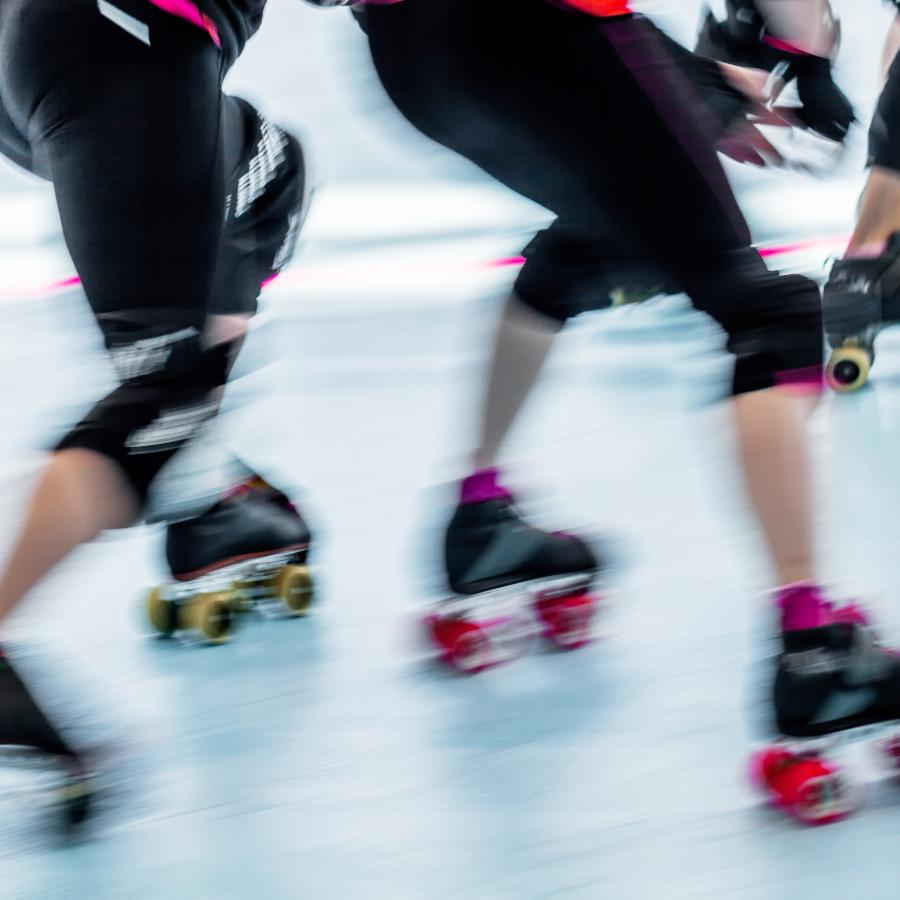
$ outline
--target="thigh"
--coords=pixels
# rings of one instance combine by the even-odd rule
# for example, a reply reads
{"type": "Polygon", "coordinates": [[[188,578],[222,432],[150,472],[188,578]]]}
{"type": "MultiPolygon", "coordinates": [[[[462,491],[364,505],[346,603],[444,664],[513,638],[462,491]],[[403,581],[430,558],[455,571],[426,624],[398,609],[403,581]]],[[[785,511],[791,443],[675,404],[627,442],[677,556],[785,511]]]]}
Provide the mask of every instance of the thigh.
{"type": "Polygon", "coordinates": [[[65,239],[95,314],[113,317],[127,310],[141,320],[202,322],[210,300],[216,256],[220,244],[225,195],[221,132],[222,56],[200,30],[148,7],[146,22],[152,39],[149,44],[99,13],[97,4],[78,0],[32,2],[15,21],[3,21],[3,84],[8,87],[12,116],[46,166],[54,187],[65,239]]]}
{"type": "Polygon", "coordinates": [[[370,42],[381,79],[403,113],[426,134],[473,161],[509,187],[552,210],[569,232],[608,245],[608,234],[627,235],[636,251],[676,273],[702,264],[702,257],[746,246],[750,236],[714,150],[712,124],[701,101],[676,64],[659,32],[646,20],[636,16],[606,20],[564,13],[541,0],[498,0],[490,5],[473,0],[409,0],[403,5],[373,8],[367,13],[370,42]]]}

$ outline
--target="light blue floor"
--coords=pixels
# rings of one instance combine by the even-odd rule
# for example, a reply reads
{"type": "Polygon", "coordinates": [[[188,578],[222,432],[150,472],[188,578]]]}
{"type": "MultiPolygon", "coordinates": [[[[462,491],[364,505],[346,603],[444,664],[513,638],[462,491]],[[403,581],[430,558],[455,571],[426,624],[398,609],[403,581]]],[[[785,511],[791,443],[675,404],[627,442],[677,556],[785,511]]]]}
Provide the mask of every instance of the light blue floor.
{"type": "MultiPolygon", "coordinates": [[[[474,193],[447,222],[437,215],[418,244],[402,239],[403,221],[389,234],[368,235],[364,226],[383,206],[371,184],[355,194],[348,180],[312,222],[308,256],[269,294],[224,423],[230,444],[253,465],[300,494],[317,530],[321,604],[309,621],[250,620],[230,646],[197,649],[148,638],[141,619],[141,590],[161,578],[158,529],[141,529],[88,546],[42,586],[12,625],[25,668],[49,706],[81,730],[121,748],[112,768],[122,792],[94,841],[60,850],[47,835],[39,774],[0,774],[0,898],[150,900],[390,898],[394,900],[528,900],[591,898],[897,898],[900,788],[884,778],[867,747],[850,747],[848,762],[868,789],[867,804],[854,819],[825,829],[803,829],[761,806],[745,779],[746,758],[759,734],[756,692],[769,577],[741,492],[726,411],[712,402],[724,378],[719,336],[676,299],[587,319],[564,336],[510,449],[510,478],[536,521],[558,528],[586,527],[612,535],[623,566],[605,601],[598,642],[574,654],[539,652],[476,678],[458,678],[428,664],[414,630],[417,610],[433,594],[432,537],[445,512],[440,485],[459,475],[474,439],[475,401],[489,325],[513,270],[480,269],[475,263],[510,255],[521,243],[507,199],[474,193]],[[334,227],[349,196],[348,234],[334,227]]],[[[899,567],[900,336],[884,335],[871,388],[855,397],[826,399],[814,421],[823,572],[838,596],[864,596],[888,638],[900,634],[899,567]]],[[[39,460],[34,450],[70,422],[110,379],[76,290],[0,305],[0,542],[8,549],[39,460]]],[[[761,240],[788,242],[847,230],[860,177],[851,169],[832,187],[781,176],[739,183],[761,240]],[[794,193],[776,205],[773,193],[789,183],[794,193]]],[[[289,85],[259,62],[262,48],[286,50],[284,36],[265,31],[243,76],[287,104],[289,85]]],[[[866,33],[847,27],[849,59],[870,63],[881,38],[870,19],[866,33]]],[[[275,21],[334,22],[276,1],[275,21]]],[[[823,260],[803,258],[796,267],[815,270],[823,260]]]]}

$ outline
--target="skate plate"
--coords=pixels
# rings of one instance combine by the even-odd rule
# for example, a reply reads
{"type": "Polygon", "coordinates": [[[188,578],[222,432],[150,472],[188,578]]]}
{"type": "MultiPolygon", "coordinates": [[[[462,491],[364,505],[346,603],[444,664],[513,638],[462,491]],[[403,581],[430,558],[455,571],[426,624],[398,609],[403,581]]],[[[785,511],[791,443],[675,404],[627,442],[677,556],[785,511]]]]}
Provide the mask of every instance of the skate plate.
{"type": "Polygon", "coordinates": [[[750,762],[751,782],[771,803],[805,824],[820,825],[840,821],[855,812],[861,805],[863,792],[835,758],[843,746],[863,742],[869,744],[875,752],[881,768],[896,779],[900,777],[900,720],[854,727],[822,738],[783,739],[768,745],[754,753],[750,762]]]}
{"type": "Polygon", "coordinates": [[[177,634],[185,639],[214,644],[227,642],[233,634],[239,613],[256,610],[266,615],[301,617],[308,614],[314,600],[314,584],[310,568],[305,562],[305,548],[302,552],[292,549],[273,554],[259,555],[206,571],[198,577],[187,580],[177,580],[155,587],[148,592],[146,600],[147,617],[159,636],[170,637],[177,634]]]}
{"type": "Polygon", "coordinates": [[[599,604],[598,598],[588,592],[593,577],[578,575],[548,579],[504,587],[471,596],[459,596],[438,602],[423,620],[427,638],[446,663],[463,673],[474,674],[522,655],[541,636],[560,649],[578,649],[591,641],[593,620],[599,604]]]}

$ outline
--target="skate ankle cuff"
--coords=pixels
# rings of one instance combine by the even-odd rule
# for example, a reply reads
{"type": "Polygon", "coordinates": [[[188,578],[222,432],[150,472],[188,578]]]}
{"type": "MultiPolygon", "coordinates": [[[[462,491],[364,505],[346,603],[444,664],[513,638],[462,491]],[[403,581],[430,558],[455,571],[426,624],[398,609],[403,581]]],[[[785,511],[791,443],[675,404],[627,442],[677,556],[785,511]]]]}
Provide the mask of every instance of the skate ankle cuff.
{"type": "Polygon", "coordinates": [[[499,483],[500,469],[494,467],[476,471],[465,479],[462,483],[460,493],[460,503],[465,504],[471,504],[503,499],[512,499],[512,494],[499,483]]]}

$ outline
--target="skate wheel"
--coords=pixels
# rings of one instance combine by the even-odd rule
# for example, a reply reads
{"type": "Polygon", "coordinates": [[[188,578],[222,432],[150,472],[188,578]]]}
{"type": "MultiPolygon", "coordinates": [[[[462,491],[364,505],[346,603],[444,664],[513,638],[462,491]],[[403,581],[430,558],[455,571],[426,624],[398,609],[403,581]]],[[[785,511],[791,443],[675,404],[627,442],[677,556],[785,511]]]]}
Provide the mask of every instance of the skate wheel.
{"type": "Polygon", "coordinates": [[[427,622],[432,638],[443,654],[445,660],[461,672],[468,674],[475,674],[487,668],[491,662],[491,639],[479,625],[462,619],[444,618],[433,616],[427,622]]]}
{"type": "Polygon", "coordinates": [[[583,594],[573,596],[550,598],[539,598],[536,604],[537,613],[544,625],[546,637],[561,649],[577,649],[589,643],[591,635],[591,626],[597,602],[592,595],[583,594]]]}
{"type": "Polygon", "coordinates": [[[309,567],[304,565],[290,565],[281,569],[274,581],[274,588],[275,592],[291,615],[298,617],[307,615],[312,605],[314,598],[313,580],[309,567]]]}
{"type": "Polygon", "coordinates": [[[150,590],[147,595],[146,602],[147,617],[151,625],[160,636],[171,637],[178,628],[178,612],[176,603],[172,600],[165,597],[163,587],[157,586],[150,590]]]}
{"type": "Polygon", "coordinates": [[[754,782],[767,796],[770,802],[786,811],[805,824],[814,825],[828,824],[845,818],[852,813],[858,804],[857,793],[850,782],[838,766],[818,756],[796,754],[783,748],[767,748],[755,756],[751,764],[751,772],[754,782]]]}
{"type": "Polygon", "coordinates": [[[223,643],[230,639],[234,625],[234,604],[233,595],[226,591],[199,594],[180,609],[180,626],[197,632],[210,643],[217,644],[223,643]]]}
{"type": "Polygon", "coordinates": [[[832,353],[826,369],[826,374],[829,385],[836,391],[842,393],[848,393],[858,390],[866,384],[869,374],[873,358],[872,352],[862,346],[848,345],[835,349],[832,353]]]}

